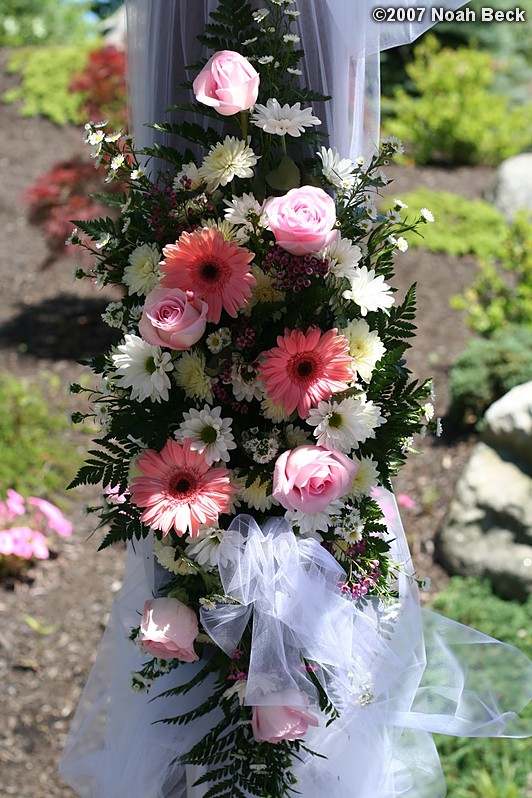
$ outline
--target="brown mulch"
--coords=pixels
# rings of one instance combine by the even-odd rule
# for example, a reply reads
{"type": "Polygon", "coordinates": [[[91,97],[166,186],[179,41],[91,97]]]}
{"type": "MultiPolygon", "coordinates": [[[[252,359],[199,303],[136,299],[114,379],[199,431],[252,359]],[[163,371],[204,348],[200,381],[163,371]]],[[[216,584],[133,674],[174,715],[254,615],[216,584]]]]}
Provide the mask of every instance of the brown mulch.
{"type": "MultiPolygon", "coordinates": [[[[0,675],[3,687],[0,696],[0,766],[2,795],[24,798],[70,798],[74,795],[56,776],[57,763],[74,710],[106,622],[113,595],[119,587],[123,564],[122,548],[97,554],[99,535],[93,535],[93,519],[82,514],[83,505],[97,500],[97,491],[88,488],[69,496],[69,516],[76,526],[72,540],[62,540],[56,558],[37,564],[28,581],[8,588],[0,586],[1,633],[0,638],[0,675]]],[[[38,268],[47,253],[39,231],[27,225],[21,194],[36,178],[56,161],[81,152],[80,132],[72,128],[58,128],[45,119],[20,119],[14,106],[0,106],[2,115],[0,146],[0,232],[3,256],[0,261],[0,369],[39,383],[45,374],[55,373],[64,385],[80,379],[84,371],[74,360],[103,348],[107,334],[99,316],[111,296],[90,285],[72,281],[73,260],[64,258],[44,272],[38,268]]],[[[443,416],[449,406],[446,385],[449,368],[468,336],[458,313],[448,307],[448,297],[470,283],[475,269],[473,258],[454,259],[417,250],[398,255],[398,288],[403,291],[416,280],[419,290],[419,333],[409,358],[409,366],[418,377],[434,374],[437,394],[436,411],[443,416]]],[[[433,560],[434,536],[444,517],[456,483],[471,451],[473,440],[444,438],[419,441],[420,455],[412,456],[395,483],[396,492],[414,499],[415,508],[402,511],[419,576],[431,576],[434,590],[442,589],[448,576],[433,560]]],[[[480,197],[491,179],[491,171],[481,168],[457,170],[390,168],[387,176],[395,178],[389,193],[398,196],[419,185],[480,197]]],[[[87,447],[88,436],[74,429],[65,434],[65,446],[87,447]]],[[[12,81],[3,74],[5,55],[0,50],[0,95],[12,81]]]]}

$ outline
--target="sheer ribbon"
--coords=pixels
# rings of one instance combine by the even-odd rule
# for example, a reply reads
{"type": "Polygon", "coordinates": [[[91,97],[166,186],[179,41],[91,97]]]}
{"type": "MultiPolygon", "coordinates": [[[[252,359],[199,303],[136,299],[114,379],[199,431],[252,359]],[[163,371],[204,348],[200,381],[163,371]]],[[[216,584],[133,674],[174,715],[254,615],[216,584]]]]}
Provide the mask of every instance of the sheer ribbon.
{"type": "MultiPolygon", "coordinates": [[[[411,566],[407,543],[393,495],[379,488],[375,495],[385,515],[394,559],[404,565],[399,580],[399,609],[388,636],[381,625],[380,653],[368,667],[371,677],[364,692],[345,693],[345,709],[334,723],[309,730],[304,743],[327,758],[309,756],[294,766],[298,789],[305,798],[321,798],[327,793],[336,798],[389,798],[443,798],[446,788],[431,732],[465,736],[527,736],[532,730],[517,717],[532,695],[532,663],[517,649],[419,607],[417,584],[407,576],[411,566]]],[[[184,712],[196,706],[211,688],[206,682],[180,699],[163,699],[130,691],[130,673],[142,666],[143,656],[128,638],[131,627],[138,625],[139,615],[154,586],[150,540],[129,547],[125,584],[117,597],[98,656],[72,724],[60,771],[64,779],[84,798],[182,798],[202,795],[187,788],[186,772],[177,759],[208,732],[217,717],[215,713],[183,727],[160,724],[155,721],[184,712]]],[[[234,564],[226,560],[228,587],[243,598],[258,600],[261,613],[270,606],[259,603],[273,593],[258,581],[275,575],[265,561],[271,542],[263,543],[273,529],[268,528],[256,535],[259,550],[253,556],[257,576],[236,564],[247,562],[241,551],[234,564]]],[[[273,557],[289,554],[304,585],[307,575],[316,574],[321,595],[333,594],[332,563],[312,546],[286,541],[273,557]]],[[[288,660],[301,642],[315,653],[328,637],[334,644],[337,635],[309,611],[302,637],[282,632],[288,643],[288,660]]],[[[290,607],[298,608],[290,571],[283,568],[283,577],[278,581],[279,599],[273,596],[273,609],[290,624],[290,607]]],[[[197,671],[198,664],[184,664],[155,683],[156,696],[174,684],[189,681],[197,671]]],[[[343,675],[345,648],[339,647],[323,659],[328,673],[343,675]]],[[[253,522],[240,519],[228,538],[231,548],[245,548],[238,538],[253,522]]],[[[374,605],[370,603],[362,630],[376,630],[374,605]]],[[[269,683],[258,680],[257,698],[264,698],[269,683]]],[[[232,647],[238,632],[226,635],[224,645],[232,647]]],[[[281,527],[281,536],[293,534],[281,527]]],[[[297,609],[305,620],[305,607],[297,609]]]]}

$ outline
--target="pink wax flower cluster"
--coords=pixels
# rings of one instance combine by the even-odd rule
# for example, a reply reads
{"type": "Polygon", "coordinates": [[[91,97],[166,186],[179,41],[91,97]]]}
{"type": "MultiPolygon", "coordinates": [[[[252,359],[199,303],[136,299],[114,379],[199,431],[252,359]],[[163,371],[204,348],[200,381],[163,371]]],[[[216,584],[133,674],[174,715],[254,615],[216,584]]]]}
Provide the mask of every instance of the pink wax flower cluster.
{"type": "Polygon", "coordinates": [[[19,492],[8,488],[6,499],[0,502],[0,563],[2,571],[17,572],[21,560],[45,559],[49,557],[49,539],[54,533],[67,538],[72,534],[72,525],[55,505],[48,501],[37,497],[24,498],[19,492]]]}
{"type": "Polygon", "coordinates": [[[145,602],[141,622],[139,639],[145,652],[157,658],[164,659],[178,659],[185,662],[192,662],[197,661],[198,657],[194,650],[193,643],[198,634],[198,624],[197,617],[194,611],[177,599],[170,597],[150,599],[145,602]]]}
{"type": "Polygon", "coordinates": [[[193,82],[193,89],[196,99],[203,104],[213,107],[220,115],[228,116],[250,109],[257,101],[260,78],[258,73],[248,60],[238,52],[227,50],[223,50],[214,54],[209,60],[193,82]]]}

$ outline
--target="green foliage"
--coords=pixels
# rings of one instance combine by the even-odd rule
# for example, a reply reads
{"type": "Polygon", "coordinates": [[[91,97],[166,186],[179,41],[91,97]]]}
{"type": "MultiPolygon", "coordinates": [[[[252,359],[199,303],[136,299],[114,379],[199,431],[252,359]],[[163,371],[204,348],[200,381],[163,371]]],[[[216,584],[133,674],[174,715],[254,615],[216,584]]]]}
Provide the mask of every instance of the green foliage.
{"type": "Polygon", "coordinates": [[[494,92],[496,69],[493,57],[488,53],[466,48],[454,50],[440,47],[435,37],[429,36],[416,48],[414,60],[405,68],[414,90],[410,94],[400,87],[394,92],[392,107],[394,116],[386,122],[387,133],[398,136],[402,140],[416,162],[422,164],[432,161],[496,164],[504,159],[522,151],[532,144],[532,104],[512,105],[508,96],[494,92]]]}
{"type": "Polygon", "coordinates": [[[451,303],[455,308],[467,311],[466,324],[482,335],[489,335],[498,329],[509,323],[527,326],[532,330],[532,224],[525,216],[521,216],[509,227],[506,238],[501,246],[497,260],[491,259],[482,259],[479,264],[480,272],[473,284],[460,295],[452,298],[451,303]]]}
{"type": "Polygon", "coordinates": [[[69,0],[2,0],[0,15],[0,46],[11,46],[53,44],[81,41],[95,33],[93,25],[85,13],[89,3],[69,0]]]}
{"type": "MultiPolygon", "coordinates": [[[[417,235],[405,235],[411,248],[419,247],[432,252],[440,252],[453,256],[473,254],[480,258],[485,258],[497,255],[502,251],[501,242],[508,230],[502,214],[490,204],[482,200],[473,200],[448,192],[420,188],[407,194],[401,198],[408,206],[408,212],[417,212],[420,208],[427,207],[433,214],[436,222],[426,224],[417,235]]],[[[383,205],[387,210],[394,204],[390,198],[383,205]]]]}
{"type": "Polygon", "coordinates": [[[458,417],[473,416],[473,420],[481,416],[488,407],[512,388],[532,379],[532,329],[523,326],[511,325],[495,331],[491,337],[486,339],[471,339],[464,350],[455,361],[451,370],[449,388],[453,403],[452,412],[458,417]]]}
{"type": "MultiPolygon", "coordinates": [[[[66,409],[53,411],[41,391],[35,386],[18,380],[4,372],[0,377],[0,478],[0,494],[4,494],[7,488],[13,488],[25,495],[49,496],[55,490],[63,488],[78,466],[79,458],[73,447],[66,448],[60,438],[67,428],[66,409]]],[[[49,389],[53,394],[57,393],[58,386],[51,382],[49,389]]],[[[60,404],[54,394],[54,405],[60,404]]]]}
{"type": "Polygon", "coordinates": [[[74,74],[82,70],[87,61],[89,51],[94,47],[94,43],[87,44],[63,45],[20,49],[11,54],[7,68],[10,73],[21,72],[21,84],[3,95],[3,101],[9,103],[22,101],[21,115],[26,117],[40,115],[48,117],[59,126],[69,123],[80,124],[85,120],[81,112],[82,94],[70,91],[69,87],[74,74]]]}
{"type": "MultiPolygon", "coordinates": [[[[522,798],[526,793],[529,770],[527,752],[529,744],[527,740],[509,739],[455,738],[436,734],[436,740],[448,786],[448,798],[522,798]]],[[[447,587],[433,603],[432,609],[465,624],[476,628],[488,635],[520,648],[528,657],[532,656],[532,637],[530,629],[530,620],[532,609],[532,596],[525,605],[504,601],[493,594],[488,582],[480,581],[474,578],[452,577],[447,587]]],[[[524,717],[531,717],[530,709],[524,713],[524,717]]]]}

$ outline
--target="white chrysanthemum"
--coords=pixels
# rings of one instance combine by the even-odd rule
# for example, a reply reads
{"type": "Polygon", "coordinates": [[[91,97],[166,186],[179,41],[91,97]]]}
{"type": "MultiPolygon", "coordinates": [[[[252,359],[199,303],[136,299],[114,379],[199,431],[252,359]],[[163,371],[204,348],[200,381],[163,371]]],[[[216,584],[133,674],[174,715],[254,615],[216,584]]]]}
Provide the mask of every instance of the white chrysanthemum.
{"type": "Polygon", "coordinates": [[[395,207],[403,209],[407,209],[408,205],[406,204],[401,200],[397,198],[394,198],[393,201],[395,207]]]}
{"type": "Polygon", "coordinates": [[[326,532],[331,524],[332,517],[338,513],[342,506],[341,500],[335,500],[321,511],[314,513],[305,513],[299,510],[295,511],[290,510],[286,512],[284,517],[289,524],[299,527],[299,534],[303,537],[310,537],[316,539],[319,543],[323,539],[319,532],[326,532]]]}
{"type": "Polygon", "coordinates": [[[213,354],[217,354],[230,344],[231,340],[231,333],[228,327],[221,327],[208,335],[205,341],[208,349],[213,354]]]}
{"type": "Polygon", "coordinates": [[[124,323],[124,306],[122,302],[112,302],[107,305],[105,311],[101,315],[102,320],[110,327],[119,329],[123,329],[124,323]]]}
{"type": "Polygon", "coordinates": [[[357,265],[362,255],[360,247],[354,244],[350,239],[344,238],[338,233],[335,239],[319,254],[323,257],[329,259],[329,271],[336,276],[351,280],[357,277],[357,265]]]}
{"type": "Polygon", "coordinates": [[[227,220],[215,219],[201,219],[201,226],[204,228],[216,228],[223,236],[226,241],[239,242],[239,229],[237,228],[227,220]]]}
{"type": "Polygon", "coordinates": [[[177,385],[183,389],[188,397],[201,400],[212,401],[212,386],[210,377],[205,373],[206,359],[202,353],[192,351],[183,353],[175,364],[174,378],[177,385]]]}
{"type": "Polygon", "coordinates": [[[352,363],[353,369],[360,378],[366,382],[370,381],[377,362],[382,358],[386,350],[376,331],[371,331],[367,323],[364,319],[360,319],[349,322],[348,326],[341,330],[341,334],[349,341],[349,353],[354,361],[352,363]]]}
{"type": "Polygon", "coordinates": [[[357,184],[357,177],[354,173],[356,168],[352,160],[347,158],[340,158],[338,151],[334,148],[321,147],[318,154],[322,162],[322,173],[327,181],[339,189],[351,189],[357,184]]]}
{"type": "Polygon", "coordinates": [[[382,275],[376,276],[374,269],[368,270],[365,265],[356,270],[356,274],[351,280],[351,288],[343,293],[343,297],[352,301],[359,305],[361,314],[364,316],[369,312],[376,311],[382,309],[387,313],[389,308],[394,304],[394,298],[390,291],[390,287],[385,283],[382,275]]]}
{"type": "Polygon", "coordinates": [[[200,453],[204,452],[205,460],[209,465],[220,460],[228,463],[230,458],[229,451],[237,448],[231,429],[232,418],[221,418],[222,407],[209,408],[207,404],[200,412],[193,408],[183,413],[184,420],[174,434],[179,443],[189,439],[191,449],[200,453]]]}
{"type": "Polygon", "coordinates": [[[162,351],[160,347],[150,345],[137,335],[126,334],[125,343],[117,347],[117,352],[111,356],[119,379],[115,381],[119,387],[131,388],[131,398],[140,401],[149,399],[153,402],[167,401],[169,397],[170,380],[167,373],[174,369],[170,353],[162,351]]]}
{"type": "Polygon", "coordinates": [[[181,170],[174,179],[173,184],[174,190],[179,191],[185,190],[190,191],[194,190],[200,187],[203,181],[202,177],[200,176],[198,168],[194,162],[190,162],[184,164],[181,170]]]}
{"type": "Polygon", "coordinates": [[[355,499],[359,499],[370,495],[372,488],[378,485],[379,479],[379,474],[376,462],[375,462],[371,456],[359,458],[353,457],[353,461],[359,466],[354,480],[350,496],[355,499]]]}
{"type": "Polygon", "coordinates": [[[239,496],[247,505],[253,509],[265,512],[270,509],[273,505],[277,505],[277,501],[272,497],[271,492],[272,486],[270,480],[262,481],[260,477],[257,477],[252,484],[247,487],[243,484],[239,490],[239,496]]]}
{"type": "Polygon", "coordinates": [[[321,120],[312,115],[312,108],[301,109],[301,104],[298,102],[291,106],[287,104],[282,105],[274,98],[269,98],[266,105],[256,104],[251,117],[251,122],[269,134],[283,136],[287,134],[296,137],[300,137],[301,133],[305,132],[305,128],[321,124],[321,120]]]}
{"type": "Polygon", "coordinates": [[[233,364],[231,372],[231,381],[233,393],[237,400],[248,402],[254,399],[261,400],[264,393],[262,385],[258,380],[255,369],[251,366],[244,364],[233,364]]]}
{"type": "Polygon", "coordinates": [[[186,555],[191,559],[198,563],[205,571],[210,572],[216,570],[218,565],[218,549],[225,533],[225,530],[209,527],[210,528],[200,529],[197,536],[193,538],[188,538],[186,542],[186,555]]]}
{"type": "Polygon", "coordinates": [[[285,34],[283,37],[283,42],[286,43],[292,43],[296,44],[300,42],[300,38],[298,35],[294,34],[285,34]]]}
{"type": "Polygon", "coordinates": [[[381,141],[382,145],[389,145],[393,151],[399,154],[404,153],[404,148],[402,142],[395,136],[391,136],[381,141]]]}
{"type": "Polygon", "coordinates": [[[134,293],[140,296],[145,296],[157,287],[160,279],[160,270],[159,263],[161,259],[161,254],[156,245],[150,244],[143,244],[135,249],[129,257],[128,264],[125,268],[123,276],[123,282],[129,288],[130,293],[134,293]]]}
{"type": "Polygon", "coordinates": [[[380,408],[371,401],[353,397],[347,397],[339,402],[333,401],[319,401],[317,408],[312,408],[306,421],[311,426],[315,427],[314,432],[318,445],[348,453],[369,438],[375,438],[375,429],[385,423],[385,419],[380,415],[380,408]]]}
{"type": "Polygon", "coordinates": [[[255,265],[252,268],[252,273],[256,280],[256,284],[251,288],[251,296],[245,309],[245,314],[249,313],[254,306],[261,303],[281,302],[285,296],[283,292],[273,287],[273,278],[259,267],[255,265]]]}
{"type": "Polygon", "coordinates": [[[277,403],[269,397],[264,397],[261,402],[262,415],[267,419],[277,423],[288,420],[289,416],[286,412],[282,403],[277,403]]]}
{"type": "Polygon", "coordinates": [[[136,168],[131,171],[130,175],[130,179],[133,181],[138,181],[145,173],[143,169],[141,168],[136,168]]]}
{"type": "Polygon", "coordinates": [[[240,225],[245,226],[246,230],[253,231],[256,227],[267,228],[267,217],[264,211],[264,203],[260,203],[252,193],[245,193],[240,197],[234,197],[230,200],[225,200],[225,204],[228,206],[225,210],[225,218],[234,225],[240,225]]]}
{"type": "Polygon", "coordinates": [[[275,428],[271,433],[259,432],[258,427],[248,432],[244,432],[242,438],[242,445],[244,449],[257,464],[265,464],[271,461],[277,454],[280,443],[278,434],[279,430],[275,428]]]}
{"type": "Polygon", "coordinates": [[[343,538],[346,542],[351,544],[360,541],[363,535],[364,527],[364,523],[358,511],[354,508],[349,508],[348,511],[341,514],[331,519],[334,525],[335,531],[337,535],[343,538]]]}
{"type": "Polygon", "coordinates": [[[401,215],[398,210],[394,209],[392,209],[386,213],[386,216],[390,222],[395,223],[400,223],[402,218],[401,215]]]}
{"type": "Polygon", "coordinates": [[[235,177],[244,178],[250,178],[254,176],[252,167],[256,165],[258,158],[250,147],[243,141],[234,137],[226,136],[223,142],[219,142],[211,148],[198,171],[199,176],[206,182],[208,191],[212,191],[219,186],[228,185],[235,177]]]}
{"type": "Polygon", "coordinates": [[[154,537],[153,544],[153,551],[156,558],[160,565],[170,572],[178,575],[197,574],[197,569],[183,557],[175,557],[176,551],[168,537],[161,541],[154,537]]]}
{"type": "Polygon", "coordinates": [[[434,216],[431,211],[426,208],[421,208],[420,212],[422,219],[426,222],[430,223],[434,222],[434,216]]]}
{"type": "Polygon", "coordinates": [[[421,410],[422,410],[424,415],[424,419],[428,422],[432,420],[434,416],[434,405],[430,401],[421,406],[421,410]]]}
{"type": "Polygon", "coordinates": [[[288,424],[284,430],[284,434],[286,442],[289,448],[293,449],[303,445],[308,445],[310,442],[309,432],[294,424],[288,424]]]}
{"type": "Polygon", "coordinates": [[[404,237],[399,236],[395,241],[395,245],[398,250],[402,252],[404,252],[408,250],[408,243],[404,237]]]}

